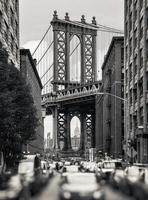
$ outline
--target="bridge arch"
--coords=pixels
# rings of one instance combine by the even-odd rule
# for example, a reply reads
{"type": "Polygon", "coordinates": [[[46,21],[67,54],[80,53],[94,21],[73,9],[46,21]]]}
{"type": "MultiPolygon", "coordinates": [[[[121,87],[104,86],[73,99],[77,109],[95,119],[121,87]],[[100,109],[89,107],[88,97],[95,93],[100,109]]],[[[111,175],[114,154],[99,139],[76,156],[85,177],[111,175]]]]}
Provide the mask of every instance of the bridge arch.
{"type": "Polygon", "coordinates": [[[71,146],[72,150],[76,151],[80,149],[80,144],[81,128],[81,123],[80,119],[76,116],[73,116],[70,122],[70,132],[71,146]]]}
{"type": "Polygon", "coordinates": [[[81,43],[80,39],[78,35],[73,35],[71,36],[70,47],[70,81],[79,82],[80,84],[81,78],[81,43]],[[77,48],[77,51],[74,50],[77,48]]]}

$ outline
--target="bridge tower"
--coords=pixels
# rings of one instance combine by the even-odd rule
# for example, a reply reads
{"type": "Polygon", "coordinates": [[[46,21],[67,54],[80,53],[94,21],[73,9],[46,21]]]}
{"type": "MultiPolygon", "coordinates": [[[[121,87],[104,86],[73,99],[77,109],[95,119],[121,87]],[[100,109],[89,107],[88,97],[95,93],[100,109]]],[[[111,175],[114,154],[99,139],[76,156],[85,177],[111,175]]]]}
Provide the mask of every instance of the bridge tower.
{"type": "Polygon", "coordinates": [[[86,22],[84,14],[82,16],[80,22],[76,21],[71,21],[67,12],[64,19],[59,19],[56,11],[54,11],[53,20],[50,22],[53,28],[54,42],[53,52],[54,50],[53,75],[53,92],[51,96],[55,98],[55,102],[50,106],[46,106],[47,110],[52,108],[54,128],[54,148],[55,148],[61,151],[71,151],[70,128],[70,122],[73,117],[76,116],[79,118],[81,125],[81,136],[80,147],[79,152],[83,152],[90,148],[94,147],[95,139],[95,97],[89,96],[79,97],[79,93],[84,93],[93,87],[97,87],[96,84],[98,84],[97,79],[96,52],[96,43],[97,29],[95,17],[93,17],[91,24],[86,22]],[[74,36],[78,36],[80,43],[81,66],[80,75],[80,82],[78,83],[70,80],[70,42],[74,36]],[[74,92],[77,93],[77,97],[73,98],[68,101],[64,100],[58,101],[57,94],[60,94],[64,96],[65,93],[70,95],[74,92]]]}

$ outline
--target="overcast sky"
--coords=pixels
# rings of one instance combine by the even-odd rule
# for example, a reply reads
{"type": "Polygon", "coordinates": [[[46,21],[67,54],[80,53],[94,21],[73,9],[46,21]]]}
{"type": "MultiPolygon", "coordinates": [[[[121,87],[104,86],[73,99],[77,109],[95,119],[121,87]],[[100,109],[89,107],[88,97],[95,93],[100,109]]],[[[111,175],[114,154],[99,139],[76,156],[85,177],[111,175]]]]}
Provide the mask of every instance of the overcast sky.
{"type": "MultiPolygon", "coordinates": [[[[123,21],[124,9],[123,11],[124,4],[124,0],[20,0],[20,45],[33,50],[36,46],[49,26],[52,19],[54,9],[58,11],[59,18],[64,18],[66,12],[68,12],[71,20],[75,20],[79,21],[81,19],[81,15],[84,14],[87,22],[91,22],[93,16],[95,16],[98,24],[104,25],[123,30],[123,21]]],[[[52,132],[52,120],[48,116],[45,120],[45,136],[49,131],[52,132]]]]}
{"type": "Polygon", "coordinates": [[[20,29],[21,27],[20,33],[21,45],[23,45],[29,41],[41,39],[45,31],[48,27],[52,19],[53,11],[57,9],[59,16],[59,18],[64,18],[65,12],[69,12],[69,13],[71,20],[80,20],[83,13],[86,17],[86,19],[89,23],[91,20],[92,16],[96,16],[96,17],[98,24],[106,25],[123,30],[123,14],[124,0],[20,0],[20,29]]]}

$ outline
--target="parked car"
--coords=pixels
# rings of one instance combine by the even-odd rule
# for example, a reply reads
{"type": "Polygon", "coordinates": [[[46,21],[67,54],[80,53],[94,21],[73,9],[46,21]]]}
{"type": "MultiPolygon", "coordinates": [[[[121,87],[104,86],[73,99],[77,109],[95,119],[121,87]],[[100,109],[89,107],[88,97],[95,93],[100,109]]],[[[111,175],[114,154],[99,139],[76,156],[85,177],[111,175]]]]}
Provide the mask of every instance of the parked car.
{"type": "Polygon", "coordinates": [[[21,180],[19,176],[20,175],[2,174],[4,175],[0,176],[0,200],[29,200],[28,188],[22,185],[21,180]]]}
{"type": "Polygon", "coordinates": [[[27,155],[23,157],[25,158],[21,160],[18,167],[18,173],[23,181],[24,186],[25,185],[27,184],[29,189],[32,196],[38,194],[41,190],[47,183],[48,181],[47,177],[43,176],[41,167],[41,163],[40,158],[36,155],[27,155]]]}
{"type": "Polygon", "coordinates": [[[145,168],[137,166],[130,166],[125,169],[125,174],[128,180],[130,180],[132,182],[142,181],[143,183],[145,180],[145,168]]]}
{"type": "Polygon", "coordinates": [[[97,172],[96,175],[97,181],[100,182],[102,180],[109,181],[111,175],[113,176],[115,172],[115,171],[120,170],[122,171],[123,170],[122,166],[122,162],[118,160],[104,160],[96,172],[97,172]]]}

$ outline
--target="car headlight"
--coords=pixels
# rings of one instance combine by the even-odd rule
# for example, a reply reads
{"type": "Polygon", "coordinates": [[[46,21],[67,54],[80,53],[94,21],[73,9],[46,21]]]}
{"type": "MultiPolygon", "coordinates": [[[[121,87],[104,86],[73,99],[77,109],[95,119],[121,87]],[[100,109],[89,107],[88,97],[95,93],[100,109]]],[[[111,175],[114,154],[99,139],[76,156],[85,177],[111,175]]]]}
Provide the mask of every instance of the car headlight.
{"type": "Polygon", "coordinates": [[[98,199],[102,197],[102,192],[100,191],[95,191],[93,194],[93,198],[96,199],[98,199]]]}
{"type": "Polygon", "coordinates": [[[71,193],[69,192],[64,192],[63,195],[65,199],[70,199],[71,197],[71,193]]]}

